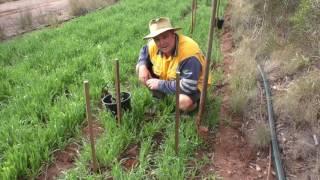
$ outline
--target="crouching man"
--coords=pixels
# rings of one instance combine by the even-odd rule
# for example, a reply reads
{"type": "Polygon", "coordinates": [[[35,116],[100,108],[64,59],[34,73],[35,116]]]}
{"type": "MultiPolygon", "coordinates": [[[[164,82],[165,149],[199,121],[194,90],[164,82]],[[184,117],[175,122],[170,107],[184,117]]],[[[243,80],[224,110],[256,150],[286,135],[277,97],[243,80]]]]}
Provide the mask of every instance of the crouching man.
{"type": "Polygon", "coordinates": [[[177,84],[176,83],[176,72],[179,71],[180,73],[181,80],[179,85],[181,90],[179,105],[181,110],[187,112],[192,111],[197,107],[200,97],[202,82],[204,78],[205,58],[198,45],[195,41],[188,37],[177,33],[176,31],[182,28],[175,28],[172,26],[169,18],[160,17],[152,20],[149,23],[149,27],[150,33],[143,38],[149,41],[147,43],[141,50],[136,68],[138,76],[140,82],[151,90],[154,96],[162,96],[166,94],[175,93],[177,84]]]}

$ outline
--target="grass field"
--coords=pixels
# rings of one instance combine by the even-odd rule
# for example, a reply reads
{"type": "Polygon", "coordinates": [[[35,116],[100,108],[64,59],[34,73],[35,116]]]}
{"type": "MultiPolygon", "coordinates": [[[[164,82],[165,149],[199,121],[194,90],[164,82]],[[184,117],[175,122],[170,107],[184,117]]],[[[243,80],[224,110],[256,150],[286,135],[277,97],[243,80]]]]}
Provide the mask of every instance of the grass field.
{"type": "MultiPolygon", "coordinates": [[[[197,136],[192,116],[183,118],[180,130],[180,153],[177,157],[174,152],[174,115],[172,111],[174,107],[174,98],[170,97],[163,101],[158,102],[153,99],[147,89],[141,87],[135,75],[135,66],[140,48],[146,43],[141,39],[148,31],[147,23],[152,18],[160,16],[167,16],[171,18],[175,25],[183,28],[182,32],[188,36],[191,22],[191,1],[183,1],[171,0],[164,2],[153,0],[123,0],[115,5],[73,20],[53,29],[49,28],[27,34],[21,37],[0,44],[0,80],[0,120],[2,124],[0,128],[0,179],[32,179],[38,176],[41,168],[46,162],[50,162],[52,153],[55,149],[62,148],[73,138],[80,138],[81,131],[85,118],[85,101],[83,93],[83,81],[89,79],[92,104],[98,118],[105,129],[104,134],[98,139],[96,147],[99,164],[109,170],[94,176],[87,167],[90,160],[90,145],[83,139],[83,149],[75,167],[60,177],[64,179],[83,178],[102,179],[111,176],[117,179],[129,178],[134,179],[148,178],[167,179],[181,179],[194,176],[196,168],[188,169],[186,163],[190,160],[195,149],[200,146],[202,142],[197,136]],[[106,86],[112,91],[114,87],[114,58],[120,59],[120,69],[121,89],[132,93],[132,111],[124,114],[122,127],[118,128],[114,119],[109,112],[97,110],[97,104],[100,100],[101,89],[106,86]],[[139,165],[132,171],[124,171],[117,160],[121,153],[132,144],[139,144],[139,165]],[[144,111],[152,108],[156,110],[152,121],[145,121],[144,111]],[[160,131],[163,135],[163,143],[156,146],[152,137],[160,131]]],[[[198,41],[202,49],[206,52],[207,39],[210,15],[210,8],[204,0],[198,1],[197,24],[192,38],[198,41]]],[[[219,101],[208,102],[210,117],[206,119],[206,123],[214,126],[218,119],[217,114],[219,107],[219,101]]],[[[213,51],[213,59],[220,59],[219,42],[215,40],[213,51]]],[[[219,73],[215,73],[214,81],[218,80],[219,73]]]]}

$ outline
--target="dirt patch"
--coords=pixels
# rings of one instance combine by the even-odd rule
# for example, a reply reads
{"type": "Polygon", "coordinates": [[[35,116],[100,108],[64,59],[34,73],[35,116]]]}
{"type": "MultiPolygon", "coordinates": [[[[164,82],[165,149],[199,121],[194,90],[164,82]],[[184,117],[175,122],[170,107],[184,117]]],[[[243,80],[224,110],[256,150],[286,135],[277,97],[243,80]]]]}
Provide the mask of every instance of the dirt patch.
{"type": "Polygon", "coordinates": [[[63,150],[59,150],[53,153],[54,160],[52,164],[44,168],[41,174],[37,179],[40,180],[51,180],[55,179],[65,170],[67,170],[73,167],[75,160],[78,157],[79,153],[80,145],[75,143],[70,143],[72,144],[67,145],[65,149],[63,150]]]}
{"type": "MultiPolygon", "coordinates": [[[[99,136],[100,135],[104,132],[104,129],[103,129],[101,124],[97,121],[92,121],[92,131],[94,139],[97,139],[99,136]]],[[[90,131],[89,124],[87,124],[83,129],[82,131],[84,136],[88,139],[90,138],[90,131]]]]}
{"type": "Polygon", "coordinates": [[[156,150],[157,150],[159,146],[163,143],[164,139],[164,135],[163,131],[165,130],[160,131],[162,132],[157,132],[153,135],[152,140],[154,146],[153,149],[156,150]]]}
{"type": "MultiPolygon", "coordinates": [[[[43,168],[42,173],[35,179],[42,180],[51,180],[56,179],[60,174],[61,176],[62,172],[72,168],[74,165],[76,159],[79,155],[79,152],[81,147],[79,144],[75,143],[70,143],[72,144],[67,145],[64,150],[58,150],[52,154],[54,159],[52,163],[43,168]]],[[[94,139],[98,139],[96,138],[103,133],[104,129],[103,129],[101,124],[97,121],[93,121],[92,124],[93,135],[94,139]]],[[[88,123],[83,129],[82,131],[85,138],[89,139],[90,135],[90,133],[88,123]]]]}
{"type": "MultiPolygon", "coordinates": [[[[268,176],[268,172],[270,161],[268,157],[268,153],[263,153],[259,151],[254,147],[249,144],[249,139],[244,134],[242,129],[245,125],[241,117],[233,115],[230,108],[230,94],[228,90],[228,84],[224,84],[219,91],[223,99],[220,114],[221,119],[218,132],[213,145],[214,151],[214,156],[213,160],[215,169],[218,175],[224,179],[258,179],[262,178],[264,179],[268,176]]],[[[231,71],[230,66],[234,60],[231,54],[234,47],[232,39],[231,28],[229,25],[230,20],[230,16],[228,13],[231,9],[227,8],[227,12],[225,19],[225,26],[221,38],[222,41],[221,48],[224,58],[223,68],[226,79],[231,71]]],[[[274,179],[275,177],[271,175],[269,179],[274,179]]]]}
{"type": "Polygon", "coordinates": [[[126,171],[130,171],[131,170],[139,165],[139,162],[138,157],[140,149],[140,145],[138,144],[132,144],[122,153],[121,154],[119,159],[118,159],[121,165],[126,171]]]}

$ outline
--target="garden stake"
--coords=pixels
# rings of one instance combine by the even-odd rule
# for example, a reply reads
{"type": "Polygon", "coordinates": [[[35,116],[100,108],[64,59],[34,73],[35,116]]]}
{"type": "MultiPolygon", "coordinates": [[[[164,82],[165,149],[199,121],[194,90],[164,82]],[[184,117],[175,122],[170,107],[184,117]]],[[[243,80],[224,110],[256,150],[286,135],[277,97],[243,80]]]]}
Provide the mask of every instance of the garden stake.
{"type": "Polygon", "coordinates": [[[179,103],[180,87],[180,72],[176,72],[176,105],[175,109],[176,113],[175,132],[175,150],[177,156],[179,152],[179,134],[180,118],[180,112],[179,103]]]}
{"type": "Polygon", "coordinates": [[[202,117],[205,107],[205,103],[207,90],[208,78],[209,74],[209,70],[211,55],[212,45],[214,26],[215,28],[215,16],[216,12],[217,0],[212,0],[212,6],[213,4],[212,10],[210,27],[208,43],[207,55],[206,56],[205,72],[204,80],[202,86],[203,87],[202,90],[200,101],[200,105],[197,118],[196,120],[196,124],[198,132],[199,134],[199,129],[201,122],[202,117]]]}
{"type": "Polygon", "coordinates": [[[96,172],[97,172],[97,165],[95,149],[94,139],[93,135],[92,124],[92,120],[90,106],[90,102],[89,87],[89,83],[86,79],[84,82],[84,87],[86,102],[86,111],[87,119],[89,127],[89,133],[91,145],[92,158],[93,164],[93,171],[96,172]]]}
{"type": "Polygon", "coordinates": [[[120,90],[120,85],[119,70],[119,60],[117,59],[115,60],[116,64],[115,63],[116,67],[115,66],[116,70],[115,72],[116,80],[115,84],[116,90],[116,96],[117,112],[117,121],[119,126],[120,126],[121,120],[121,105],[120,90]]]}
{"type": "Polygon", "coordinates": [[[197,0],[193,0],[192,3],[192,15],[191,19],[192,17],[191,22],[191,33],[190,31],[191,37],[195,28],[196,20],[196,12],[197,4],[197,0]]]}
{"type": "Polygon", "coordinates": [[[220,0],[217,0],[217,3],[216,10],[217,8],[216,13],[216,18],[215,16],[216,19],[219,18],[220,4],[220,0]]]}

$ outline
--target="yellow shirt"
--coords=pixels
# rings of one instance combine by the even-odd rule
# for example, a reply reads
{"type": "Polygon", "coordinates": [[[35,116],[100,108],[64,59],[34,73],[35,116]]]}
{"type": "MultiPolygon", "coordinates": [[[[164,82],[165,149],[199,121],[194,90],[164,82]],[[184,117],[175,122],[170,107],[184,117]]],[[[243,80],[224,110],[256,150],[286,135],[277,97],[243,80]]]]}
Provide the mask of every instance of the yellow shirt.
{"type": "Polygon", "coordinates": [[[174,55],[167,57],[163,56],[157,47],[154,41],[150,40],[148,43],[148,51],[150,58],[152,65],[153,63],[152,69],[155,74],[160,78],[158,79],[167,80],[174,80],[176,77],[176,72],[180,64],[185,60],[191,57],[195,57],[200,63],[202,68],[200,74],[197,86],[200,91],[202,90],[202,83],[204,78],[205,62],[205,58],[197,43],[189,37],[182,35],[178,35],[178,39],[174,55]]]}

